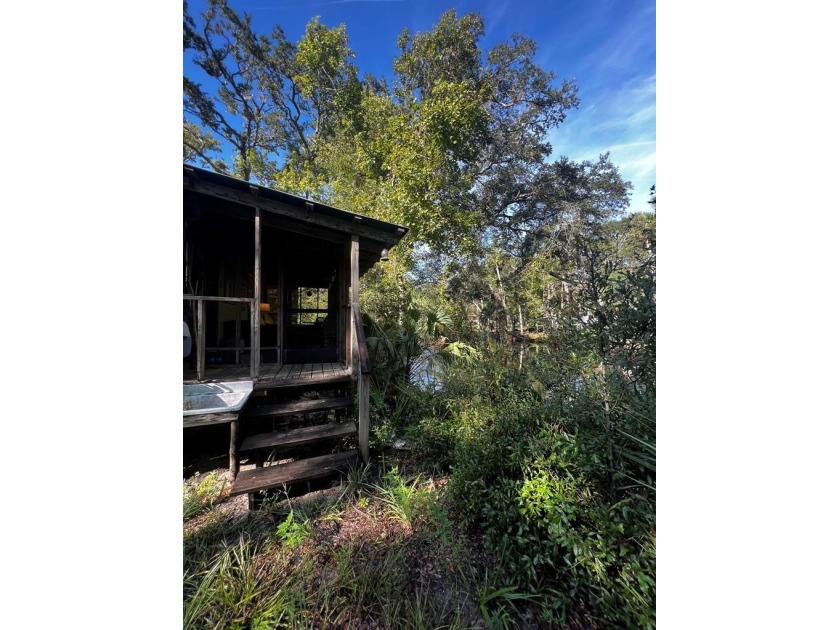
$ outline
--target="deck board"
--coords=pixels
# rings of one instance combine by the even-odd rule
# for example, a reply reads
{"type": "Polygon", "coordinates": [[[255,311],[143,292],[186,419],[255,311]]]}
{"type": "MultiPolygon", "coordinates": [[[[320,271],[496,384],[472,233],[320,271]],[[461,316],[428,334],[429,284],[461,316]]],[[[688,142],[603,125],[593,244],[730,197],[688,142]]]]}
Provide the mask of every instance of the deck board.
{"type": "Polygon", "coordinates": [[[277,404],[265,405],[251,408],[248,413],[250,417],[278,417],[299,414],[316,411],[322,411],[346,408],[353,405],[353,397],[336,397],[334,398],[310,399],[277,404]]]}
{"type": "Polygon", "coordinates": [[[298,428],[290,431],[266,433],[249,436],[243,442],[240,448],[241,452],[272,448],[285,448],[327,440],[333,440],[354,435],[358,432],[355,423],[351,422],[340,424],[330,424],[298,428]]]}
{"type": "Polygon", "coordinates": [[[273,389],[310,387],[334,385],[335,386],[342,386],[351,383],[351,376],[348,370],[328,375],[324,375],[307,379],[294,378],[273,380],[274,381],[259,381],[254,384],[254,391],[273,389]]]}
{"type": "MultiPolygon", "coordinates": [[[[287,382],[291,380],[302,381],[320,381],[350,376],[350,370],[337,361],[329,363],[299,364],[287,364],[280,366],[273,364],[265,364],[261,365],[259,377],[254,385],[260,384],[265,385],[274,382],[287,382]]],[[[250,365],[208,365],[203,382],[220,382],[234,380],[250,380],[250,365]]],[[[195,370],[184,370],[183,379],[185,383],[197,382],[195,370]]]]}
{"type": "Polygon", "coordinates": [[[237,377],[246,377],[250,375],[250,367],[247,365],[234,366],[234,372],[237,377]]]}
{"type": "Polygon", "coordinates": [[[338,453],[276,465],[241,471],[234,481],[231,491],[230,496],[255,492],[259,490],[268,489],[299,481],[306,481],[330,475],[334,472],[348,467],[358,456],[356,451],[347,451],[338,453]]]}

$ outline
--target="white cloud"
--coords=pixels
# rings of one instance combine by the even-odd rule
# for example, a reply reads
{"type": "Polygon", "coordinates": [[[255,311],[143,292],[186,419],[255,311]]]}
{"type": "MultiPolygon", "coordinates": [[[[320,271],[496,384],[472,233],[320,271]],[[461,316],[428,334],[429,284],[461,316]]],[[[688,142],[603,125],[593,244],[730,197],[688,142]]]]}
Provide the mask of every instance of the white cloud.
{"type": "Polygon", "coordinates": [[[489,35],[493,31],[503,18],[507,10],[510,3],[509,0],[505,0],[504,2],[498,2],[492,3],[489,7],[482,10],[482,13],[484,17],[485,30],[485,34],[489,35]]]}
{"type": "Polygon", "coordinates": [[[651,50],[655,49],[655,38],[650,36],[655,29],[655,4],[651,4],[642,10],[634,14],[632,19],[622,23],[620,28],[609,36],[604,43],[588,55],[583,66],[603,70],[630,69],[638,67],[639,60],[648,55],[651,50]]]}
{"type": "Polygon", "coordinates": [[[582,110],[569,112],[568,122],[551,132],[548,139],[554,149],[550,159],[558,159],[562,154],[574,160],[595,160],[599,155],[609,152],[611,159],[619,168],[624,178],[634,183],[630,209],[635,211],[647,209],[649,188],[656,182],[656,74],[649,76],[637,76],[626,82],[617,89],[602,91],[596,94],[589,94],[589,106],[582,110]]]}

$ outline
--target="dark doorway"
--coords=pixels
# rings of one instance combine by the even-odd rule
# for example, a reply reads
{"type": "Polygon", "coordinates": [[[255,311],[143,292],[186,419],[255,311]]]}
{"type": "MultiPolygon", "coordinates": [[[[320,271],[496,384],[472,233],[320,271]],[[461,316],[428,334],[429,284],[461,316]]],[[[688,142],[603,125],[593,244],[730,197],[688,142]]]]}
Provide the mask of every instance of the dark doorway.
{"type": "Polygon", "coordinates": [[[287,269],[284,285],[284,301],[285,336],[283,364],[338,361],[338,259],[322,259],[318,258],[287,269]]]}

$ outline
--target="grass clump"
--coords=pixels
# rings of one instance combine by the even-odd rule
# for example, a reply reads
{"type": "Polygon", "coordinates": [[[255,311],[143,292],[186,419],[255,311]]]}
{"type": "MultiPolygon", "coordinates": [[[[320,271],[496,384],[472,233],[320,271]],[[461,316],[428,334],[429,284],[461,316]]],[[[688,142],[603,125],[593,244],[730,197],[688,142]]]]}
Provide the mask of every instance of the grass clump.
{"type": "Polygon", "coordinates": [[[423,487],[418,487],[420,476],[418,476],[410,483],[401,476],[396,466],[392,466],[385,475],[382,484],[372,486],[378,494],[381,501],[387,506],[386,515],[395,519],[410,527],[415,518],[429,508],[432,494],[429,490],[423,487]]]}
{"type": "Polygon", "coordinates": [[[199,514],[210,510],[214,504],[220,500],[224,495],[228,485],[226,473],[220,470],[214,470],[202,476],[197,473],[183,484],[183,520],[186,521],[199,514]]]}
{"type": "Polygon", "coordinates": [[[213,555],[212,561],[206,568],[184,575],[184,628],[270,629],[291,620],[306,598],[299,582],[289,579],[289,557],[271,552],[264,540],[242,536],[233,544],[223,543],[213,555]]]}

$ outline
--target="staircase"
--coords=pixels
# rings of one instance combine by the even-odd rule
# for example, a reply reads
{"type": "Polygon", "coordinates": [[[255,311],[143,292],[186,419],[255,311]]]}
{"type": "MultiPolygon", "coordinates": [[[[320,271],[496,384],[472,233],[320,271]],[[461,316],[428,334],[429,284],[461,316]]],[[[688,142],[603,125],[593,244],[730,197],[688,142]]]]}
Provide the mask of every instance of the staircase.
{"type": "Polygon", "coordinates": [[[329,476],[357,462],[358,426],[350,415],[354,402],[351,392],[352,380],[348,374],[317,382],[304,380],[276,385],[256,391],[239,418],[239,435],[235,440],[237,447],[232,454],[235,477],[230,496],[248,493],[251,509],[257,505],[257,492],[329,476]],[[243,464],[249,469],[239,470],[243,464]]]}
{"type": "Polygon", "coordinates": [[[348,374],[310,378],[255,383],[254,393],[236,421],[231,423],[231,471],[235,477],[230,495],[249,494],[249,507],[257,507],[257,492],[325,477],[347,468],[361,457],[366,464],[369,459],[369,411],[371,367],[358,299],[358,237],[353,235],[351,265],[350,343],[352,377],[348,374]],[[354,403],[352,389],[354,383],[358,389],[358,424],[347,416],[354,403]],[[255,468],[239,470],[243,462],[255,468]]]}

